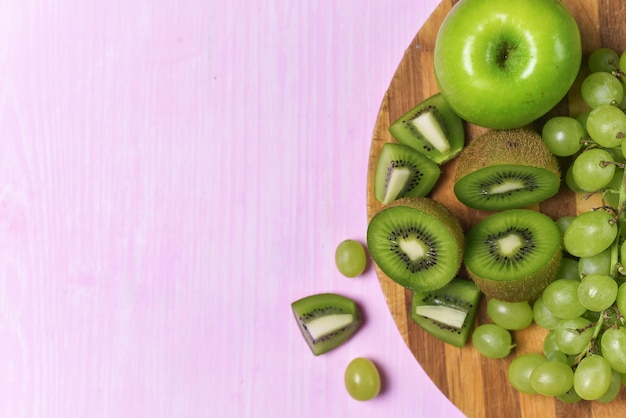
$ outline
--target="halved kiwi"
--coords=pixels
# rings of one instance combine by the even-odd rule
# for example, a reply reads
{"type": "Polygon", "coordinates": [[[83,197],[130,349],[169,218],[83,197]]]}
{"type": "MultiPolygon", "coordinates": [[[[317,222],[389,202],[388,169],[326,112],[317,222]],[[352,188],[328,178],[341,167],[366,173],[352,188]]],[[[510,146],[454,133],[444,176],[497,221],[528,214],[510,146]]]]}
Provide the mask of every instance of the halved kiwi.
{"type": "Polygon", "coordinates": [[[539,134],[527,127],[511,130],[491,130],[476,139],[466,147],[458,158],[454,183],[454,192],[459,201],[469,207],[477,209],[491,211],[521,208],[546,200],[558,192],[560,185],[560,170],[555,156],[548,149],[539,134]]]}
{"type": "Polygon", "coordinates": [[[292,303],[291,307],[302,334],[313,353],[317,356],[337,347],[349,339],[356,331],[360,325],[361,321],[357,305],[353,300],[344,296],[332,293],[323,293],[305,297],[292,303]]]}
{"type": "Polygon", "coordinates": [[[412,298],[411,319],[431,335],[445,342],[458,347],[464,346],[473,327],[481,296],[481,292],[475,284],[470,280],[457,277],[441,289],[430,292],[414,292],[412,298]]]}
{"type": "Polygon", "coordinates": [[[397,200],[386,206],[371,218],[367,232],[367,244],[373,261],[390,279],[407,288],[416,291],[430,291],[438,289],[446,285],[454,278],[462,263],[464,238],[462,227],[457,219],[442,203],[427,197],[411,197],[397,200]]]}
{"type": "Polygon", "coordinates": [[[528,209],[510,209],[490,215],[472,227],[466,235],[466,246],[464,254],[464,261],[469,275],[486,296],[509,302],[529,301],[536,297],[554,278],[560,267],[562,256],[560,232],[555,222],[548,216],[540,212],[528,209]]]}
{"type": "Polygon", "coordinates": [[[397,143],[384,143],[378,158],[375,176],[375,198],[382,203],[387,204],[399,198],[406,197],[419,197],[426,196],[433,188],[439,179],[441,172],[440,167],[425,155],[408,146],[397,143]]]}
{"type": "Polygon", "coordinates": [[[435,162],[439,164],[455,158],[464,147],[465,135],[462,120],[450,107],[441,94],[437,93],[417,105],[391,124],[389,131],[394,138],[399,142],[412,147],[428,156],[435,162]]]}

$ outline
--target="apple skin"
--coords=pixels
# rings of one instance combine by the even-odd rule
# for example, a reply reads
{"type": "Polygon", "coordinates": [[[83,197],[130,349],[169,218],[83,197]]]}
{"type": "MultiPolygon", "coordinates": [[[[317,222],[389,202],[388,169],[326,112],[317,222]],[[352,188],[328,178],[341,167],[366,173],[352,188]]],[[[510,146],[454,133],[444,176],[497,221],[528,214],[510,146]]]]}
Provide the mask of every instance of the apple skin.
{"type": "Polygon", "coordinates": [[[441,93],[455,112],[463,119],[473,124],[493,129],[511,129],[527,125],[547,113],[563,99],[574,82],[581,67],[582,55],[580,31],[577,23],[567,8],[558,0],[460,0],[451,10],[442,23],[437,34],[434,50],[434,68],[436,80],[441,93]]]}

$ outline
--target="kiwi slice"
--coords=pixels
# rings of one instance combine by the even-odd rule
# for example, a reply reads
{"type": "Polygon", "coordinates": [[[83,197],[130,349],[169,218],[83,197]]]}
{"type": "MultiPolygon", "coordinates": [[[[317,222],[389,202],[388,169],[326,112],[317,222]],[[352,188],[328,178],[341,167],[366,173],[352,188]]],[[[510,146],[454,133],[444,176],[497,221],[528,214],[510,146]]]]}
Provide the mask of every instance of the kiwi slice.
{"type": "Polygon", "coordinates": [[[385,143],[382,148],[378,159],[375,177],[375,198],[382,203],[387,204],[399,198],[406,197],[419,197],[426,196],[433,188],[439,179],[441,171],[439,166],[423,154],[406,145],[395,143],[385,143]]]}
{"type": "Polygon", "coordinates": [[[490,215],[472,227],[466,235],[466,246],[464,254],[464,261],[469,275],[486,296],[509,302],[531,301],[555,278],[560,266],[562,255],[560,232],[555,222],[548,216],[540,212],[528,209],[510,209],[490,215]]]}
{"type": "Polygon", "coordinates": [[[323,293],[305,297],[292,303],[291,307],[302,334],[310,348],[316,356],[327,352],[337,347],[346,341],[354,334],[361,324],[361,320],[356,303],[351,299],[344,296],[332,293],[323,293]]]}
{"type": "Polygon", "coordinates": [[[374,215],[370,221],[367,232],[367,243],[371,257],[381,271],[398,284],[415,291],[431,291],[443,287],[454,278],[460,267],[463,256],[464,235],[458,219],[441,203],[429,197],[410,197],[396,200],[374,215]]]}
{"type": "Polygon", "coordinates": [[[465,135],[462,120],[450,107],[441,94],[437,93],[417,105],[391,124],[389,131],[394,138],[400,143],[410,146],[429,157],[438,164],[443,163],[456,157],[464,147],[465,135]]]}
{"type": "Polygon", "coordinates": [[[411,319],[427,332],[437,338],[456,347],[464,346],[473,327],[481,296],[481,292],[475,284],[470,280],[457,277],[441,289],[429,292],[414,292],[412,298],[411,319]]]}
{"type": "Polygon", "coordinates": [[[560,186],[560,172],[558,162],[546,146],[540,135],[531,129],[521,128],[512,130],[490,130],[465,147],[458,159],[454,182],[454,192],[459,201],[471,208],[490,211],[520,208],[543,201],[556,194],[560,186]]]}

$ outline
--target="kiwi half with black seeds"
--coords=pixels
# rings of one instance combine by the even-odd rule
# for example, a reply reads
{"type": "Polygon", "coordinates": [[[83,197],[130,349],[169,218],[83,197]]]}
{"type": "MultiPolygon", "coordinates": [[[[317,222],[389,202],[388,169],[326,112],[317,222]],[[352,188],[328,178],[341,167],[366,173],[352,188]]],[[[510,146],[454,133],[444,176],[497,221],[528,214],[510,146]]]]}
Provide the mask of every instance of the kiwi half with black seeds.
{"type": "Polygon", "coordinates": [[[493,211],[527,207],[545,200],[555,195],[559,191],[561,177],[557,159],[548,149],[539,134],[528,128],[521,128],[510,130],[491,130],[477,138],[465,148],[458,158],[454,182],[454,192],[459,201],[469,207],[480,210],[493,211]]]}
{"type": "Polygon", "coordinates": [[[441,94],[437,93],[421,102],[392,123],[389,128],[391,135],[400,143],[407,145],[428,156],[437,164],[441,164],[456,157],[464,147],[465,135],[462,119],[452,110],[441,94]]]}
{"type": "Polygon", "coordinates": [[[556,223],[548,216],[540,212],[528,209],[510,209],[490,215],[472,227],[465,236],[466,242],[464,261],[468,274],[487,297],[509,302],[516,302],[532,300],[553,280],[559,270],[562,257],[561,236],[556,223]]]}
{"type": "Polygon", "coordinates": [[[406,197],[419,197],[426,196],[433,188],[439,179],[441,172],[440,167],[425,155],[408,146],[397,143],[384,143],[378,158],[374,186],[376,199],[382,203],[387,204],[399,198],[406,197]]]}
{"type": "Polygon", "coordinates": [[[413,292],[412,299],[411,319],[427,332],[437,338],[456,347],[463,347],[467,341],[474,324],[481,296],[481,292],[474,283],[470,280],[457,277],[448,284],[442,288],[431,292],[413,292]]]}
{"type": "Polygon", "coordinates": [[[339,346],[348,340],[357,330],[362,322],[357,305],[352,299],[338,294],[330,293],[320,293],[299,299],[291,304],[292,310],[301,332],[304,338],[314,355],[319,355],[327,352],[339,346]]]}
{"type": "Polygon", "coordinates": [[[377,267],[392,280],[406,288],[416,291],[432,291],[443,287],[455,277],[462,263],[464,243],[463,230],[457,218],[441,203],[429,197],[411,197],[399,199],[386,206],[371,218],[367,232],[367,243],[370,254],[377,267]]]}

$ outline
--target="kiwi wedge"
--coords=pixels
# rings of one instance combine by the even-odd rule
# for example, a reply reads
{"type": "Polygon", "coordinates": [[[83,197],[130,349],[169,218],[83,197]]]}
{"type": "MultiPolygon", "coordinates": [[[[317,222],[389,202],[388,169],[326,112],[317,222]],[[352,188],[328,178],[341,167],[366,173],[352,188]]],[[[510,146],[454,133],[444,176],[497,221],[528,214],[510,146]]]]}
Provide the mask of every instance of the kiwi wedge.
{"type": "Polygon", "coordinates": [[[388,131],[400,143],[410,146],[429,157],[438,164],[451,160],[459,154],[464,147],[465,137],[463,122],[459,116],[452,110],[441,94],[437,93],[418,104],[391,124],[388,131]]]}
{"type": "Polygon", "coordinates": [[[428,292],[414,292],[412,298],[411,319],[427,332],[433,336],[451,345],[462,348],[465,344],[473,327],[481,296],[481,292],[475,284],[470,280],[457,277],[441,289],[428,292]]]}
{"type": "Polygon", "coordinates": [[[387,205],[371,218],[367,231],[367,243],[372,259],[381,271],[398,284],[415,291],[432,291],[443,287],[454,278],[460,267],[463,257],[464,237],[462,228],[457,218],[441,203],[429,197],[410,197],[397,200],[387,205]]]}
{"type": "Polygon", "coordinates": [[[532,301],[555,277],[559,270],[562,257],[561,239],[559,230],[555,222],[548,216],[540,212],[528,209],[510,209],[490,215],[472,227],[465,236],[466,244],[464,255],[464,261],[468,274],[487,297],[509,302],[532,301]]]}
{"type": "Polygon", "coordinates": [[[292,310],[304,338],[314,355],[319,355],[327,352],[337,347],[345,342],[354,334],[361,324],[361,319],[357,305],[353,300],[344,296],[332,293],[323,293],[309,296],[299,299],[291,304],[292,310]]]}
{"type": "Polygon", "coordinates": [[[419,197],[426,196],[433,188],[439,179],[441,172],[440,167],[425,155],[408,146],[397,143],[385,143],[382,148],[377,163],[374,186],[376,199],[382,203],[387,204],[399,198],[406,197],[419,197]]]}
{"type": "Polygon", "coordinates": [[[471,208],[489,211],[523,208],[550,198],[559,191],[561,177],[558,162],[546,146],[539,134],[529,128],[521,128],[510,130],[491,130],[477,138],[466,147],[458,158],[454,182],[454,192],[459,201],[471,208]]]}

